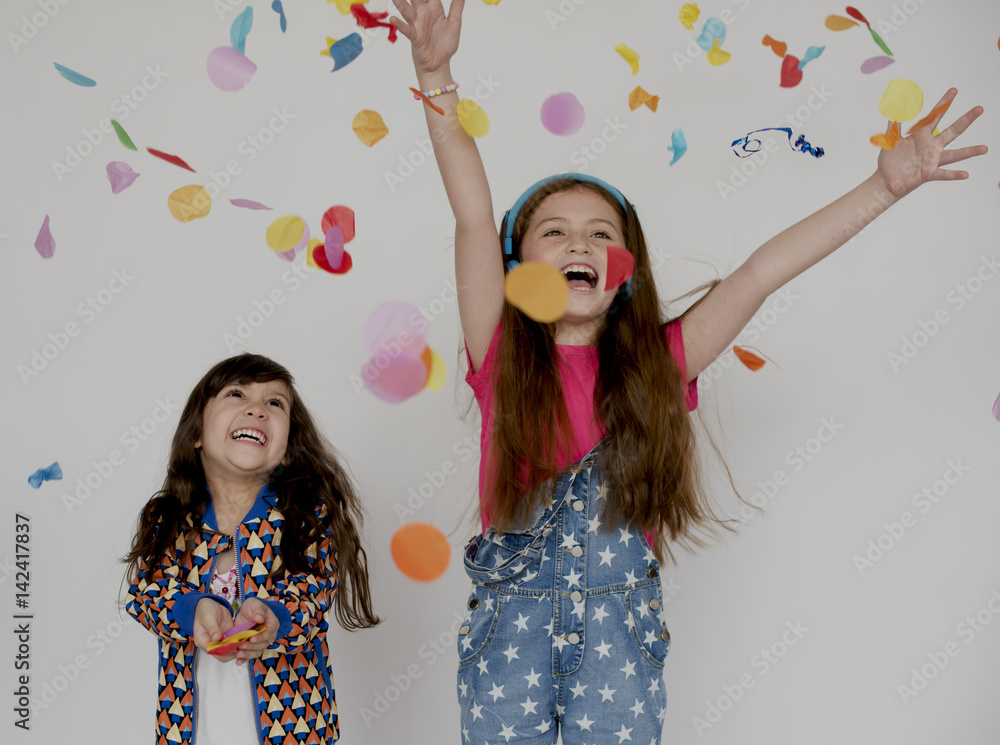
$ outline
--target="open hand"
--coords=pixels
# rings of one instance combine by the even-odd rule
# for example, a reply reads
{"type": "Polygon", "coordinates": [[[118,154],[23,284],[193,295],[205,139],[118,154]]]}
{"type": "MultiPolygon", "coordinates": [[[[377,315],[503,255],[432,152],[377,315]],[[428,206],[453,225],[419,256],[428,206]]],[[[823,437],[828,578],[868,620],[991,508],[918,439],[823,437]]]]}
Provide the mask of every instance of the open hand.
{"type": "MultiPolygon", "coordinates": [[[[904,196],[926,182],[940,180],[966,180],[969,174],[965,171],[949,170],[942,167],[987,153],[987,147],[982,145],[949,150],[945,148],[966,130],[983,112],[982,107],[975,107],[969,111],[936,136],[931,133],[943,117],[944,112],[935,117],[929,125],[919,129],[895,144],[892,150],[881,150],[878,160],[878,172],[890,193],[897,198],[904,196]]],[[[957,90],[951,87],[934,108],[951,102],[957,94],[957,90]]],[[[893,128],[891,122],[887,132],[893,128]]]]}
{"type": "Polygon", "coordinates": [[[266,629],[240,644],[235,654],[236,664],[240,665],[251,659],[259,658],[265,650],[273,644],[280,624],[276,616],[267,605],[256,598],[246,598],[233,624],[238,625],[249,622],[260,623],[266,623],[266,629]]]}
{"type": "Polygon", "coordinates": [[[410,41],[414,64],[418,72],[432,72],[448,64],[458,48],[462,14],[466,0],[452,0],[447,17],[445,14],[441,0],[392,0],[402,16],[402,20],[394,16],[389,17],[388,22],[410,41]]]}

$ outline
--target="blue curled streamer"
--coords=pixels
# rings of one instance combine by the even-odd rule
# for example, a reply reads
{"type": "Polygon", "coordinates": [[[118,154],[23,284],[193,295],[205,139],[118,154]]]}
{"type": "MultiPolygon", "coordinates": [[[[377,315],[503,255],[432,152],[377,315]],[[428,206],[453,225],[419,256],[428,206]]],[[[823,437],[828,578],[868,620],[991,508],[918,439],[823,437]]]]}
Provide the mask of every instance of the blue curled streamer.
{"type": "Polygon", "coordinates": [[[793,134],[791,128],[783,127],[781,128],[766,128],[753,131],[747,135],[734,141],[731,145],[732,149],[739,146],[746,155],[742,155],[734,150],[734,152],[738,157],[745,158],[761,150],[761,143],[759,139],[750,137],[757,133],[767,131],[781,131],[787,135],[790,147],[794,150],[812,155],[818,159],[826,153],[822,147],[815,147],[805,140],[804,135],[800,134],[796,140],[792,141],[793,134]],[[756,148],[749,148],[751,143],[756,143],[756,148]]]}
{"type": "Polygon", "coordinates": [[[33,488],[38,489],[44,481],[51,480],[59,480],[63,478],[63,473],[57,461],[47,468],[39,469],[28,478],[28,482],[33,488]]]}

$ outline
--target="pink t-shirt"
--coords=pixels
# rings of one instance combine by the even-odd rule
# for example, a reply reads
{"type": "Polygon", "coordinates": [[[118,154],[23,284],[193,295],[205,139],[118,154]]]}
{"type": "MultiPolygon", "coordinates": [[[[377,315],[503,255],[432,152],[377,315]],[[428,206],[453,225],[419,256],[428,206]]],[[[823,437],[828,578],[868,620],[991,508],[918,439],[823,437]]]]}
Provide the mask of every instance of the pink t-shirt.
{"type": "MultiPolygon", "coordinates": [[[[597,346],[556,345],[560,356],[558,367],[574,440],[569,447],[559,447],[557,454],[557,468],[562,469],[583,457],[603,438],[601,424],[595,419],[593,399],[599,365],[597,346]]],[[[491,379],[502,324],[498,324],[480,369],[474,372],[467,352],[469,367],[466,380],[472,388],[480,409],[482,422],[479,485],[480,496],[485,495],[487,479],[486,466],[490,445],[488,433],[492,431],[493,403],[493,391],[491,379]]],[[[664,325],[664,336],[671,354],[678,365],[682,378],[686,378],[686,367],[680,319],[664,325]]],[[[686,398],[689,411],[697,407],[697,378],[687,383],[686,398]]],[[[488,526],[488,518],[484,513],[483,520],[484,533],[488,526]]],[[[653,537],[647,533],[647,541],[653,537]]]]}

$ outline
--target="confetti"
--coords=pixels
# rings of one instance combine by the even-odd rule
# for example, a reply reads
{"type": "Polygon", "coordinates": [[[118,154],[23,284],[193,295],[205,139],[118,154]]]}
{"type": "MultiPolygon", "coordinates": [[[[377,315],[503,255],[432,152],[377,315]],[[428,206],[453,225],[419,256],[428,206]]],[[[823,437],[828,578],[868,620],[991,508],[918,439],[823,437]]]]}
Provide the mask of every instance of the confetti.
{"type": "Polygon", "coordinates": [[[934,109],[926,116],[910,128],[907,134],[930,125],[934,119],[945,114],[954,100],[953,100],[941,105],[934,109]]]}
{"type": "Polygon", "coordinates": [[[697,41],[700,47],[706,52],[712,49],[716,40],[720,43],[725,42],[726,32],[726,26],[722,21],[716,18],[709,18],[705,23],[697,41]]]}
{"type": "Polygon", "coordinates": [[[49,467],[36,470],[32,475],[28,477],[28,482],[33,488],[38,489],[44,481],[55,480],[62,480],[63,474],[58,462],[53,462],[49,467]]]}
{"type": "Polygon", "coordinates": [[[230,203],[234,206],[247,209],[256,210],[271,210],[271,208],[261,203],[255,201],[238,198],[236,199],[230,199],[230,203]]]}
{"type": "Polygon", "coordinates": [[[445,114],[444,110],[434,104],[429,97],[417,89],[410,87],[409,90],[414,93],[414,99],[421,100],[431,109],[444,117],[445,114]]]}
{"type": "Polygon", "coordinates": [[[671,166],[684,155],[687,149],[687,144],[685,135],[682,129],[675,129],[671,135],[671,140],[672,144],[667,148],[673,153],[673,157],[669,164],[671,166]]]}
{"type": "Polygon", "coordinates": [[[886,45],[885,43],[877,33],[871,26],[869,22],[859,10],[851,6],[848,6],[845,11],[853,18],[864,23],[870,32],[874,40],[883,51],[889,56],[893,56],[893,54],[886,45]]]}
{"type": "Polygon", "coordinates": [[[337,71],[356,59],[361,53],[363,48],[361,36],[357,33],[353,33],[339,40],[335,40],[329,46],[327,52],[334,62],[334,68],[330,71],[337,71]]]}
{"type": "Polygon", "coordinates": [[[807,50],[806,54],[804,55],[798,65],[799,69],[802,70],[808,62],[818,58],[822,54],[825,49],[825,46],[810,46],[807,50]]]}
{"type": "Polygon", "coordinates": [[[113,119],[112,118],[111,123],[116,133],[121,144],[128,149],[134,151],[138,150],[136,146],[120,124],[120,123],[113,119]]]}
{"type": "Polygon", "coordinates": [[[604,291],[616,289],[632,277],[635,258],[627,249],[617,246],[609,245],[607,249],[607,276],[604,291]]]}
{"type": "Polygon", "coordinates": [[[896,61],[891,57],[881,55],[865,60],[861,66],[861,72],[864,74],[870,74],[885,68],[889,65],[893,64],[896,61]]]}
{"type": "Polygon", "coordinates": [[[630,66],[633,76],[637,75],[639,68],[639,55],[622,42],[613,48],[626,60],[630,66]]]}
{"type": "Polygon", "coordinates": [[[424,386],[436,392],[440,392],[443,388],[447,375],[446,367],[442,358],[428,345],[421,354],[421,358],[427,368],[428,372],[427,380],[424,386]]]}
{"type": "Polygon", "coordinates": [[[708,51],[706,57],[709,63],[714,66],[720,66],[730,61],[732,54],[719,48],[720,40],[716,38],[713,43],[712,49],[708,51]]]}
{"type": "Polygon", "coordinates": [[[437,579],[445,572],[449,563],[451,550],[446,538],[439,529],[429,523],[410,523],[398,529],[392,537],[390,547],[393,560],[401,573],[413,580],[427,582],[437,579]]]}
{"type": "Polygon", "coordinates": [[[580,130],[585,120],[585,112],[583,106],[573,94],[568,92],[551,95],[543,102],[541,110],[541,120],[543,125],[550,133],[558,135],[571,135],[580,130]]]}
{"type": "Polygon", "coordinates": [[[187,185],[172,192],[168,197],[168,207],[170,212],[179,222],[186,223],[208,215],[211,208],[211,197],[206,189],[200,185],[187,185]]]}
{"type": "Polygon", "coordinates": [[[285,215],[274,220],[267,229],[265,239],[268,246],[277,253],[295,252],[308,245],[310,234],[308,226],[301,217],[294,215],[285,215]]]}
{"type": "Polygon", "coordinates": [[[923,105],[923,91],[913,80],[898,78],[889,82],[878,108],[883,117],[892,122],[906,122],[917,117],[923,105]]]}
{"type": "Polygon", "coordinates": [[[55,241],[50,231],[49,222],[49,215],[47,214],[44,219],[34,243],[36,250],[43,259],[50,259],[54,255],[55,247],[55,241]]]}
{"type": "Polygon", "coordinates": [[[1000,397],[999,395],[993,406],[992,410],[994,418],[1000,421],[1000,397]]]}
{"type": "Polygon", "coordinates": [[[324,254],[327,264],[333,272],[338,270],[343,262],[344,252],[344,236],[340,227],[334,225],[329,228],[325,235],[324,246],[324,254]]]}
{"type": "Polygon", "coordinates": [[[679,12],[679,18],[682,25],[689,30],[693,30],[693,24],[699,17],[700,11],[696,3],[685,3],[681,8],[679,12]]]}
{"type": "Polygon", "coordinates": [[[271,7],[272,10],[279,14],[279,22],[280,28],[283,33],[287,31],[287,21],[281,0],[273,0],[271,7]]]}
{"type": "Polygon", "coordinates": [[[739,145],[745,154],[741,156],[739,152],[733,151],[737,156],[743,158],[747,157],[761,150],[761,143],[759,139],[750,137],[758,132],[777,131],[785,133],[792,149],[812,155],[817,158],[822,157],[825,153],[824,149],[815,147],[805,140],[804,135],[800,135],[793,143],[792,138],[793,134],[791,128],[765,128],[753,131],[747,135],[734,141],[731,145],[734,149],[739,145]],[[751,148],[750,143],[756,143],[756,147],[751,148]]]}
{"type": "Polygon", "coordinates": [[[347,15],[351,13],[351,6],[355,4],[364,4],[368,2],[368,0],[327,0],[328,4],[335,3],[342,16],[343,15],[347,15]]]}
{"type": "Polygon", "coordinates": [[[829,15],[825,21],[825,25],[829,30],[838,31],[849,29],[857,26],[858,24],[851,19],[836,15],[829,15]]]}
{"type": "Polygon", "coordinates": [[[642,105],[646,105],[651,110],[655,112],[658,106],[659,96],[655,96],[650,94],[640,87],[636,87],[629,95],[629,108],[633,111],[642,105]]]}
{"type": "Polygon", "coordinates": [[[738,346],[733,346],[734,353],[737,357],[746,367],[752,371],[757,371],[763,367],[765,362],[762,358],[738,346]]]}
{"type": "Polygon", "coordinates": [[[490,121],[487,115],[475,100],[469,99],[461,99],[457,105],[457,113],[458,119],[463,129],[469,136],[476,137],[482,137],[488,133],[490,126],[490,121]]]}
{"type": "Polygon", "coordinates": [[[214,642],[208,642],[207,647],[208,653],[217,656],[224,656],[235,651],[242,642],[257,635],[266,630],[266,624],[251,622],[247,622],[230,628],[227,635],[218,641],[214,642]]]}
{"type": "Polygon", "coordinates": [[[353,240],[355,236],[355,213],[348,207],[341,205],[336,205],[329,208],[323,215],[321,219],[321,228],[325,236],[332,226],[336,226],[340,228],[342,232],[344,242],[347,243],[353,240]]]}
{"type": "Polygon", "coordinates": [[[234,20],[230,29],[230,36],[231,46],[241,54],[245,53],[245,46],[246,38],[251,29],[253,20],[253,10],[252,6],[247,6],[234,20]]]}
{"type": "Polygon", "coordinates": [[[784,42],[778,41],[766,34],[762,41],[762,44],[770,47],[775,54],[780,58],[784,57],[787,51],[787,44],[784,42]]]}
{"type": "Polygon", "coordinates": [[[388,28],[388,41],[394,44],[397,40],[397,29],[382,19],[388,18],[389,12],[382,12],[372,13],[365,8],[361,3],[351,5],[350,10],[358,25],[365,29],[381,27],[388,28]]]}
{"type": "Polygon", "coordinates": [[[781,79],[780,83],[781,87],[795,87],[801,82],[803,75],[801,68],[799,66],[799,59],[793,55],[786,55],[783,60],[781,70],[781,79]]]}
{"type": "Polygon", "coordinates": [[[377,397],[389,403],[400,403],[417,394],[424,388],[427,380],[427,368],[421,356],[408,350],[379,353],[362,368],[362,378],[370,391],[377,397]]]}
{"type": "Polygon", "coordinates": [[[419,357],[426,346],[428,325],[421,311],[411,304],[401,301],[389,301],[378,306],[371,312],[363,324],[362,333],[364,344],[372,358],[382,352],[390,352],[402,348],[419,357]]]}
{"type": "Polygon", "coordinates": [[[499,4],[500,0],[482,0],[485,4],[494,6],[499,4]]]}
{"type": "Polygon", "coordinates": [[[92,87],[96,86],[96,81],[58,63],[53,63],[58,72],[67,80],[79,86],[86,87],[92,87]]]}
{"type": "Polygon", "coordinates": [[[238,91],[248,84],[257,70],[257,66],[236,48],[228,46],[222,46],[214,49],[209,53],[207,60],[207,71],[210,81],[219,89],[227,92],[238,91]]]}
{"type": "Polygon", "coordinates": [[[314,238],[309,241],[306,255],[307,259],[307,263],[310,267],[321,269],[326,272],[332,274],[344,274],[351,270],[353,266],[353,261],[351,255],[345,250],[337,268],[331,267],[327,259],[325,249],[324,242],[316,238],[314,238]]]}
{"type": "Polygon", "coordinates": [[[147,147],[147,152],[154,156],[192,172],[196,172],[185,161],[178,157],[152,148],[147,147]]]}
{"type": "Polygon", "coordinates": [[[352,127],[356,135],[361,142],[370,148],[388,134],[388,130],[380,114],[374,111],[368,110],[362,110],[353,118],[352,127]]]}
{"type": "Polygon", "coordinates": [[[871,137],[870,142],[885,150],[892,150],[898,142],[902,140],[898,122],[892,122],[888,133],[878,134],[871,137]]]}
{"type": "Polygon", "coordinates": [[[129,164],[121,161],[113,161],[108,163],[106,169],[107,177],[111,186],[113,194],[117,194],[132,184],[140,174],[133,171],[129,164]]]}
{"type": "Polygon", "coordinates": [[[568,306],[570,294],[569,284],[564,274],[551,265],[538,262],[522,262],[505,276],[505,299],[530,318],[539,323],[554,323],[564,315],[568,306]]]}

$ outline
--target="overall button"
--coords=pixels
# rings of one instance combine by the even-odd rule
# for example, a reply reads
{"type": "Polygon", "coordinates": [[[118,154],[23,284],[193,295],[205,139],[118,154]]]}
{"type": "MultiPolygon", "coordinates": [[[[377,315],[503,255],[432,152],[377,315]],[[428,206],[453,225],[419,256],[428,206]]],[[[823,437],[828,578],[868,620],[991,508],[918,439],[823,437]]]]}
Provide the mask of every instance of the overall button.
{"type": "Polygon", "coordinates": [[[649,603],[649,608],[655,611],[655,610],[659,609],[660,605],[660,603],[658,599],[654,598],[649,603]]]}
{"type": "Polygon", "coordinates": [[[583,501],[577,500],[572,503],[572,507],[574,511],[580,512],[585,509],[585,505],[583,501]]]}
{"type": "Polygon", "coordinates": [[[472,598],[469,602],[469,603],[468,607],[471,609],[475,609],[479,607],[480,603],[478,599],[476,598],[472,598]]]}
{"type": "Polygon", "coordinates": [[[471,627],[467,625],[463,625],[459,630],[460,635],[466,635],[470,633],[471,629],[471,627]]]}
{"type": "Polygon", "coordinates": [[[571,549],[570,553],[575,557],[579,557],[583,555],[583,550],[581,546],[576,546],[571,549]]]}
{"type": "Polygon", "coordinates": [[[666,642],[670,642],[670,634],[668,630],[664,629],[662,633],[661,633],[659,637],[661,641],[666,642]]]}
{"type": "Polygon", "coordinates": [[[567,637],[567,641],[572,644],[577,644],[581,641],[579,634],[574,632],[567,637]]]}
{"type": "Polygon", "coordinates": [[[654,567],[650,567],[645,573],[648,578],[655,578],[658,573],[657,569],[654,567]]]}
{"type": "Polygon", "coordinates": [[[575,602],[580,602],[583,597],[581,591],[573,591],[570,595],[570,599],[575,602]]]}

